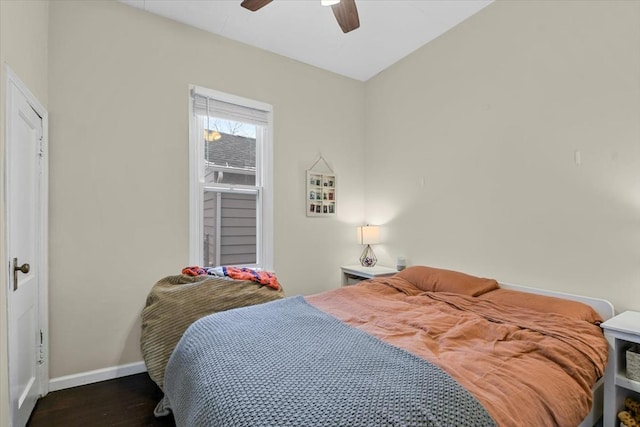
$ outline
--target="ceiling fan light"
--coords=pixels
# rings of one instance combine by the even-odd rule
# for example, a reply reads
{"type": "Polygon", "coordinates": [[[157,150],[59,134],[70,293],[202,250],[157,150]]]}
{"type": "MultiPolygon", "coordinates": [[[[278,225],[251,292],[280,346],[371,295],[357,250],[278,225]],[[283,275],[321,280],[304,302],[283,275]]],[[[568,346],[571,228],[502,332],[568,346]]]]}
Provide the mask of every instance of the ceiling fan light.
{"type": "Polygon", "coordinates": [[[340,0],[321,0],[321,5],[324,6],[331,6],[340,3],[340,0]]]}

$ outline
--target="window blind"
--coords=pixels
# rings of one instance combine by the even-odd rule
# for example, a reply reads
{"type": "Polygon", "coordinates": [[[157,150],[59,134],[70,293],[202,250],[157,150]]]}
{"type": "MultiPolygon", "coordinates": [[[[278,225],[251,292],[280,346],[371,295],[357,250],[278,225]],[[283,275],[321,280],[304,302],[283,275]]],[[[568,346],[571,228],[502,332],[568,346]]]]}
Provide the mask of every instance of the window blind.
{"type": "Polygon", "coordinates": [[[219,118],[264,126],[268,125],[268,112],[223,101],[202,95],[192,91],[193,109],[194,114],[199,115],[219,118]]]}

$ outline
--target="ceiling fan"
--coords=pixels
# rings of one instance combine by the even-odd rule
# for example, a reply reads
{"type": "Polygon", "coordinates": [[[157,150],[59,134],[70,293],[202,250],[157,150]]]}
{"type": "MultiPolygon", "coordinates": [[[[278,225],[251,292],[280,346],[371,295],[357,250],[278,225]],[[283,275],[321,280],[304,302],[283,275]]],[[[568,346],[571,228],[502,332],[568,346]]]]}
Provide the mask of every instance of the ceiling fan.
{"type": "MultiPolygon", "coordinates": [[[[360,27],[358,12],[355,4],[355,0],[339,0],[336,2],[327,2],[327,4],[331,4],[331,8],[338,23],[344,33],[347,33],[360,27]]],[[[273,0],[243,0],[241,6],[251,11],[257,11],[268,4],[273,0]]]]}

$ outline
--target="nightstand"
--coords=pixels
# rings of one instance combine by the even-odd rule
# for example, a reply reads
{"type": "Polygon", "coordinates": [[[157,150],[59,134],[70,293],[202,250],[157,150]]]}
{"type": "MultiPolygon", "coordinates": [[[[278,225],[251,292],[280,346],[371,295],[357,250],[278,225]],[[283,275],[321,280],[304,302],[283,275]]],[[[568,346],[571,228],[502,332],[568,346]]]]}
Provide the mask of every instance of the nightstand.
{"type": "Polygon", "coordinates": [[[626,350],[633,344],[640,344],[640,312],[626,311],[601,324],[606,338],[609,344],[609,355],[605,379],[605,388],[603,422],[604,427],[620,426],[616,413],[624,409],[624,399],[629,396],[640,402],[640,381],[635,381],[626,377],[626,350]]]}
{"type": "Polygon", "coordinates": [[[398,271],[394,268],[382,266],[364,267],[360,265],[341,266],[342,274],[342,286],[352,285],[364,280],[380,277],[387,277],[396,274],[398,271]]]}

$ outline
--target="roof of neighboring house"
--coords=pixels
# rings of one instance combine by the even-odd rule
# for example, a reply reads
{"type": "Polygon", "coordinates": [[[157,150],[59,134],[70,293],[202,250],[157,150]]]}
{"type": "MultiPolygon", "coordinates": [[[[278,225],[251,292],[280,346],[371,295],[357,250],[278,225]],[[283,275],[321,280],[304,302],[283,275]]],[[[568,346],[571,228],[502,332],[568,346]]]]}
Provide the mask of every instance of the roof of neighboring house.
{"type": "Polygon", "coordinates": [[[243,169],[256,169],[256,139],[235,135],[228,134],[220,132],[221,136],[220,140],[205,143],[205,156],[208,161],[221,166],[226,166],[243,169]]]}

